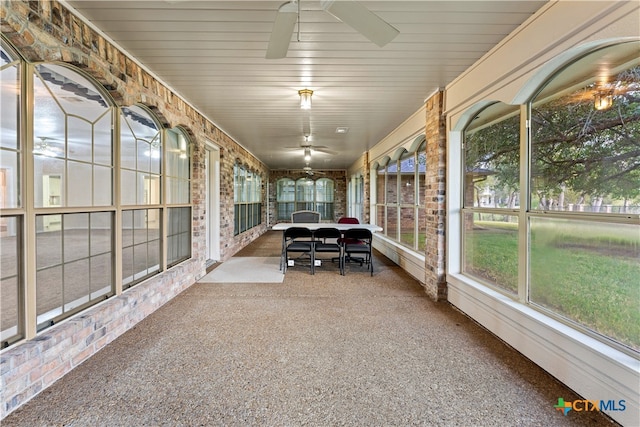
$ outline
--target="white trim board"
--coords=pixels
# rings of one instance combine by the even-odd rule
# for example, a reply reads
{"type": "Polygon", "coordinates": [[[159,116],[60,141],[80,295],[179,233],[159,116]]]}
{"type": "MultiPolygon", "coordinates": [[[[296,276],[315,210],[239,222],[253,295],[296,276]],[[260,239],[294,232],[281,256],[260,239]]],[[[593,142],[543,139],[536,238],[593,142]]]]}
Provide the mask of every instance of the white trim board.
{"type": "Polygon", "coordinates": [[[606,411],[607,415],[623,425],[636,426],[640,417],[639,397],[640,393],[640,361],[597,340],[571,328],[499,293],[459,275],[449,275],[447,279],[448,283],[448,301],[583,397],[590,400],[625,400],[627,408],[623,411],[606,411]]]}

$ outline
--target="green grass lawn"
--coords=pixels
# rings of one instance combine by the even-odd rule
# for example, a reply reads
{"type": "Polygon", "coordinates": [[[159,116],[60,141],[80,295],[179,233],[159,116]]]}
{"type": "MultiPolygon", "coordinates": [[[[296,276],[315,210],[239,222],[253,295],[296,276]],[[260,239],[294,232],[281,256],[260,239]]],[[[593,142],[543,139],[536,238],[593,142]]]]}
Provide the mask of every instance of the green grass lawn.
{"type": "MultiPolygon", "coordinates": [[[[545,307],[602,334],[640,350],[640,263],[638,257],[638,237],[628,233],[606,234],[593,230],[563,228],[563,233],[547,233],[539,227],[534,234],[530,252],[531,274],[529,291],[530,301],[545,307]]],[[[489,222],[484,229],[477,229],[467,234],[467,271],[493,283],[512,293],[517,293],[517,224],[489,222]]]]}

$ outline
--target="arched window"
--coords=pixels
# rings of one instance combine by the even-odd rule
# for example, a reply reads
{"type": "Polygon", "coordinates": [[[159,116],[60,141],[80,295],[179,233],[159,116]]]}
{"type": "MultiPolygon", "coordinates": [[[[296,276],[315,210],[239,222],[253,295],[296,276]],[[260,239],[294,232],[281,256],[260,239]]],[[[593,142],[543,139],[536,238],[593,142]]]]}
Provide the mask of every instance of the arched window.
{"type": "Polygon", "coordinates": [[[322,218],[329,220],[334,219],[334,180],[327,178],[321,178],[315,181],[315,195],[316,211],[320,212],[322,218]]]}
{"type": "Polygon", "coordinates": [[[54,64],[41,64],[34,67],[33,82],[33,202],[36,212],[36,308],[38,329],[42,329],[114,293],[114,228],[113,191],[114,173],[112,129],[113,125],[113,109],[96,84],[73,69],[54,64]]]}
{"type": "Polygon", "coordinates": [[[518,262],[518,224],[520,157],[520,107],[499,103],[495,103],[480,111],[466,128],[464,134],[464,183],[463,272],[510,293],[517,294],[518,262]],[[491,256],[487,254],[500,252],[500,256],[491,256]]]}
{"type": "Polygon", "coordinates": [[[636,351],[640,350],[640,312],[637,308],[640,292],[637,282],[640,275],[640,154],[637,147],[640,135],[640,42],[627,42],[591,51],[556,69],[536,91],[526,106],[511,106],[496,102],[471,117],[464,132],[462,235],[462,269],[464,273],[592,336],[613,340],[636,351]]]}
{"type": "Polygon", "coordinates": [[[0,51],[1,103],[2,131],[0,135],[0,236],[2,243],[0,277],[0,338],[4,347],[35,334],[169,267],[191,258],[192,215],[190,145],[187,134],[181,129],[163,130],[149,110],[140,106],[117,108],[99,83],[71,65],[44,63],[32,64],[20,59],[3,38],[0,51]],[[121,185],[114,188],[118,175],[121,185]],[[22,182],[24,172],[31,174],[22,182]]]}
{"type": "Polygon", "coordinates": [[[386,236],[415,251],[424,252],[426,237],[426,207],[424,198],[426,181],[426,145],[424,135],[415,139],[410,151],[400,147],[391,157],[386,157],[379,162],[376,171],[376,223],[382,226],[386,236]]]}
{"type": "Polygon", "coordinates": [[[348,216],[358,218],[362,222],[364,222],[364,208],[363,204],[364,200],[364,179],[361,173],[351,176],[347,190],[347,198],[349,205],[348,216]]]}
{"type": "Polygon", "coordinates": [[[288,220],[291,218],[291,214],[295,211],[296,192],[295,191],[295,180],[288,178],[282,178],[277,181],[276,186],[277,220],[288,220]]]}
{"type": "Polygon", "coordinates": [[[0,236],[2,243],[0,277],[0,313],[1,319],[0,339],[2,348],[24,337],[23,304],[18,303],[23,299],[23,263],[21,255],[22,225],[24,221],[24,209],[22,197],[24,193],[20,173],[23,156],[22,144],[19,135],[20,123],[21,75],[22,65],[16,54],[3,43],[0,47],[0,93],[2,130],[0,138],[0,236]]]}
{"type": "Polygon", "coordinates": [[[322,220],[334,221],[334,207],[335,183],[333,179],[327,178],[321,178],[314,180],[309,177],[305,177],[294,180],[290,178],[282,178],[277,181],[276,185],[277,219],[286,221],[290,220],[292,212],[302,210],[310,210],[320,212],[322,220]]]}
{"type": "Polygon", "coordinates": [[[172,129],[166,131],[166,167],[165,178],[166,182],[167,216],[167,268],[172,266],[191,257],[191,237],[192,209],[190,204],[191,200],[191,179],[190,146],[188,137],[179,129],[172,129]]]}
{"type": "Polygon", "coordinates": [[[127,207],[122,212],[122,282],[125,289],[161,271],[161,228],[162,210],[160,205],[163,201],[162,194],[161,169],[163,150],[162,135],[158,122],[147,109],[137,106],[121,108],[120,144],[121,148],[121,204],[127,207]]]}
{"type": "Polygon", "coordinates": [[[578,59],[551,78],[530,103],[531,140],[530,209],[529,302],[639,350],[640,348],[640,288],[637,281],[640,276],[640,226],[638,222],[640,211],[640,87],[640,42],[630,42],[598,50],[578,59]]]}

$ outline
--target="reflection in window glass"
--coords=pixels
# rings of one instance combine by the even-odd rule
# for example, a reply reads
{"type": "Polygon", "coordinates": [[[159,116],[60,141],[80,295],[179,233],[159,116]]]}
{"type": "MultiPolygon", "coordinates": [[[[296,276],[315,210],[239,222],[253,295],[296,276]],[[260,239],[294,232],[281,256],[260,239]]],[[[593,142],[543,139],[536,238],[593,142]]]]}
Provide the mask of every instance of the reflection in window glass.
{"type": "Polygon", "coordinates": [[[121,192],[123,205],[148,205],[161,203],[160,170],[162,151],[161,133],[159,127],[147,111],[137,106],[121,108],[121,129],[120,133],[121,143],[121,192]]]}
{"type": "MultiPolygon", "coordinates": [[[[190,185],[191,173],[190,168],[189,143],[184,133],[179,130],[169,130],[166,134],[166,162],[167,204],[188,204],[190,200],[190,185]]],[[[191,257],[191,206],[173,207],[167,209],[167,266],[170,267],[191,257]]]]}
{"type": "Polygon", "coordinates": [[[112,164],[111,160],[112,144],[111,130],[112,124],[111,109],[93,83],[71,69],[53,64],[42,64],[37,66],[34,81],[34,109],[33,118],[34,138],[33,147],[34,161],[35,207],[68,206],[108,206],[112,204],[112,177],[105,182],[95,180],[94,169],[98,163],[102,165],[100,175],[112,174],[112,164]]]}
{"type": "Polygon", "coordinates": [[[419,218],[416,215],[416,209],[415,205],[416,195],[416,156],[413,154],[406,154],[400,161],[400,165],[399,180],[400,178],[399,195],[400,211],[399,218],[400,228],[399,239],[401,243],[412,248],[416,245],[415,239],[416,237],[416,222],[419,218]]]}
{"type": "Polygon", "coordinates": [[[463,236],[463,272],[515,295],[526,295],[527,302],[567,321],[580,325],[580,329],[594,332],[636,350],[640,350],[640,286],[640,228],[635,215],[640,213],[640,155],[637,142],[640,138],[640,61],[637,42],[622,43],[592,52],[575,60],[540,87],[535,98],[528,107],[531,115],[530,139],[519,131],[523,121],[512,107],[499,103],[489,106],[473,119],[464,133],[463,236]],[[529,192],[519,201],[516,191],[520,192],[519,173],[528,172],[529,192]],[[529,143],[530,164],[518,158],[519,140],[529,143]],[[507,209],[519,209],[527,224],[517,224],[515,214],[505,214],[507,209]],[[525,225],[528,233],[521,232],[525,225]]]}
{"type": "Polygon", "coordinates": [[[397,161],[393,161],[387,166],[386,187],[386,204],[394,204],[398,202],[398,183],[399,179],[398,172],[397,161]]]}
{"type": "Polygon", "coordinates": [[[276,187],[277,215],[277,220],[289,220],[293,211],[295,210],[295,181],[289,178],[282,178],[277,181],[276,187]]]}
{"type": "Polygon", "coordinates": [[[409,205],[413,205],[415,202],[415,196],[416,190],[415,186],[416,172],[415,156],[412,155],[405,158],[400,161],[401,170],[400,175],[400,203],[409,205]]]}
{"type": "Polygon", "coordinates": [[[234,169],[234,235],[237,235],[262,223],[262,179],[260,175],[246,169],[243,165],[235,164],[234,169]]]}
{"type": "Polygon", "coordinates": [[[388,165],[379,167],[376,172],[376,223],[382,227],[386,236],[414,251],[424,253],[426,246],[426,204],[424,198],[426,187],[426,143],[424,139],[416,152],[405,152],[399,160],[391,161],[388,165]]]}
{"type": "Polygon", "coordinates": [[[464,177],[463,272],[510,293],[517,294],[518,284],[518,225],[517,216],[505,214],[505,209],[515,209],[519,208],[520,146],[520,107],[501,103],[495,103],[482,110],[466,128],[464,134],[464,177]]]}
{"type": "Polygon", "coordinates": [[[291,212],[302,210],[308,210],[320,212],[321,218],[323,220],[333,221],[335,216],[334,211],[335,180],[328,178],[321,178],[314,180],[308,176],[295,181],[289,178],[282,178],[277,181],[276,189],[277,211],[277,220],[291,220],[291,212]]]}
{"type": "Polygon", "coordinates": [[[463,246],[464,272],[511,293],[517,294],[518,272],[518,224],[516,216],[482,213],[465,213],[464,218],[465,237],[463,246]]]}
{"type": "Polygon", "coordinates": [[[464,205],[467,209],[472,207],[513,209],[519,207],[520,135],[520,121],[519,106],[512,106],[500,103],[496,103],[479,113],[464,132],[464,158],[465,166],[464,205]]]}
{"type": "Polygon", "coordinates": [[[37,215],[36,220],[37,233],[36,240],[36,299],[37,321],[40,328],[46,327],[59,318],[64,317],[91,303],[99,302],[102,297],[113,294],[113,269],[112,265],[113,253],[113,229],[112,222],[113,212],[93,212],[56,215],[37,215]]]}
{"type": "Polygon", "coordinates": [[[418,241],[417,248],[420,253],[424,253],[426,249],[426,208],[425,197],[424,197],[426,189],[426,154],[425,150],[426,142],[422,147],[417,157],[418,169],[418,183],[419,183],[417,195],[418,202],[417,205],[417,213],[418,241]]]}
{"type": "Polygon", "coordinates": [[[531,301],[602,334],[613,338],[636,349],[640,349],[640,311],[637,306],[640,299],[640,287],[637,282],[640,277],[640,227],[636,224],[622,224],[561,219],[531,218],[531,274],[530,297],[531,301]]]}
{"type": "Polygon", "coordinates": [[[0,50],[0,79],[2,82],[0,89],[0,104],[1,108],[0,111],[3,128],[0,134],[0,148],[17,150],[19,146],[19,123],[20,119],[19,115],[20,95],[20,62],[12,57],[13,55],[1,45],[0,50]]]}
{"type": "Polygon", "coordinates": [[[564,91],[535,101],[532,110],[532,184],[531,205],[534,210],[603,213],[640,213],[640,153],[638,149],[640,133],[640,68],[637,64],[629,68],[611,69],[611,75],[584,75],[590,68],[583,70],[572,66],[573,81],[582,76],[584,83],[570,91],[564,91]],[[608,99],[607,104],[593,105],[600,98],[608,99]]]}
{"type": "Polygon", "coordinates": [[[160,209],[140,209],[122,211],[122,220],[123,228],[122,233],[123,287],[129,287],[160,271],[160,225],[161,213],[160,209]]]}
{"type": "Polygon", "coordinates": [[[8,343],[21,337],[22,331],[20,321],[22,314],[21,272],[20,265],[21,231],[19,217],[0,217],[0,235],[1,239],[0,262],[0,338],[3,349],[8,343]]]}
{"type": "Polygon", "coordinates": [[[19,166],[21,161],[19,136],[20,86],[20,62],[12,59],[8,51],[3,48],[0,51],[0,88],[0,117],[2,125],[2,132],[0,132],[0,208],[16,208],[20,206],[21,185],[20,180],[20,170],[19,166]]]}
{"type": "Polygon", "coordinates": [[[334,220],[334,180],[326,178],[321,178],[315,181],[316,193],[316,210],[321,214],[320,218],[327,220],[334,220]]]}
{"type": "Polygon", "coordinates": [[[168,214],[167,237],[167,264],[169,267],[178,263],[191,257],[191,207],[179,207],[177,208],[168,208],[168,214]]]}
{"type": "Polygon", "coordinates": [[[315,204],[314,199],[315,195],[314,182],[311,178],[301,178],[296,181],[296,210],[315,210],[315,204]]]}
{"type": "Polygon", "coordinates": [[[364,192],[364,178],[360,175],[356,175],[352,180],[352,185],[348,188],[350,188],[350,192],[351,208],[348,216],[358,218],[360,222],[364,222],[363,218],[363,214],[364,206],[363,208],[364,192]]]}

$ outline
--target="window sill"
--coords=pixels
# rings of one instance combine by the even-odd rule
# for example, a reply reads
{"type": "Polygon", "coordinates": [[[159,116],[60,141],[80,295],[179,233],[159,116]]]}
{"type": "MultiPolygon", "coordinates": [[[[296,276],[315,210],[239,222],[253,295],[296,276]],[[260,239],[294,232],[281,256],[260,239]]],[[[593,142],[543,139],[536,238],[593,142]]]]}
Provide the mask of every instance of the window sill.
{"type": "Polygon", "coordinates": [[[458,274],[449,274],[447,278],[448,286],[448,301],[462,311],[586,399],[595,400],[626,400],[626,411],[620,412],[607,411],[607,415],[624,425],[632,425],[637,421],[640,411],[637,397],[640,390],[640,360],[639,360],[516,301],[469,278],[458,274]]]}

